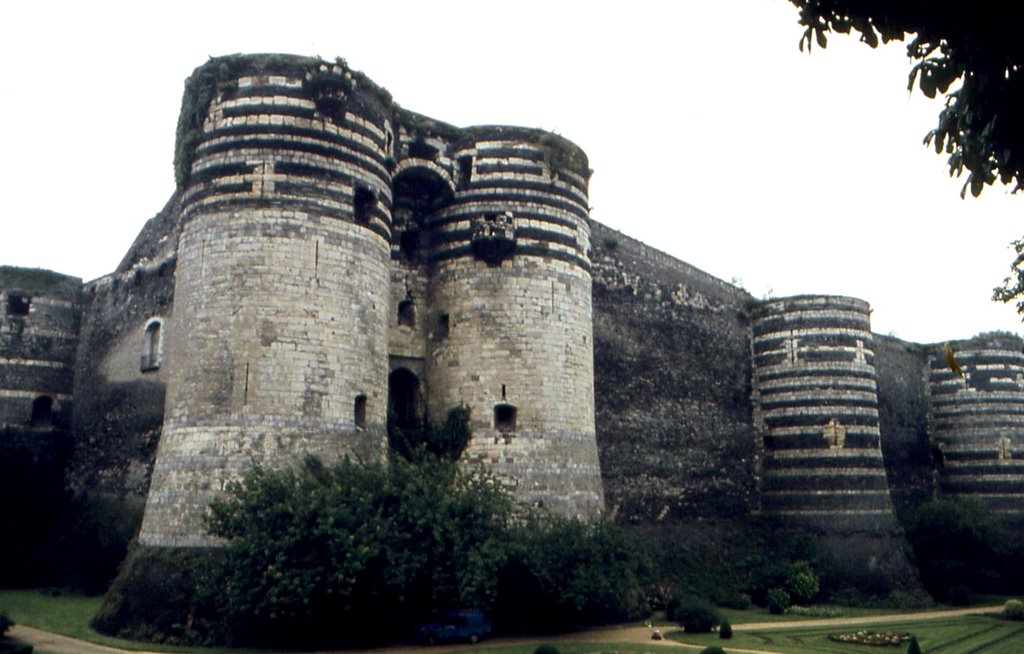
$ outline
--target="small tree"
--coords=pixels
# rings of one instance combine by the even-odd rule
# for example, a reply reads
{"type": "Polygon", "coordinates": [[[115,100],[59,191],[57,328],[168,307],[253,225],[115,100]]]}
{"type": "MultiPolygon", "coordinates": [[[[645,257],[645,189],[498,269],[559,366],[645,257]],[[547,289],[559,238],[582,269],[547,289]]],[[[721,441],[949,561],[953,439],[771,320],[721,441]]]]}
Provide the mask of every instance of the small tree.
{"type": "Polygon", "coordinates": [[[719,631],[719,635],[721,639],[731,639],[733,632],[730,622],[726,619],[723,619],[720,626],[719,631]]]}
{"type": "Polygon", "coordinates": [[[922,654],[921,649],[916,637],[912,635],[910,639],[907,651],[907,654],[922,654]]]}

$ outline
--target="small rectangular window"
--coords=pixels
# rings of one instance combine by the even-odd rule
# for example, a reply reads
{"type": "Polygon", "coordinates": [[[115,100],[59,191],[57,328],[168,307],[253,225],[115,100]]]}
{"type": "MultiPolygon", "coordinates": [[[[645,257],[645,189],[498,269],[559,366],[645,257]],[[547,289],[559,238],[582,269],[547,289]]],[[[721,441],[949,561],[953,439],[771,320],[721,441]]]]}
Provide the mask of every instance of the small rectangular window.
{"type": "Polygon", "coordinates": [[[495,429],[505,432],[512,432],[516,431],[517,414],[517,409],[514,405],[504,403],[495,405],[494,410],[494,425],[495,429]]]}
{"type": "Polygon", "coordinates": [[[443,313],[438,315],[438,317],[434,335],[436,340],[442,340],[448,338],[450,327],[450,321],[449,314],[443,313]]]}
{"type": "Polygon", "coordinates": [[[354,403],[354,422],[357,429],[366,429],[366,411],[367,399],[365,395],[360,394],[356,396],[354,403]]]}
{"type": "Polygon", "coordinates": [[[397,319],[399,325],[406,326],[411,328],[415,328],[415,306],[413,300],[407,299],[398,303],[398,310],[397,319]]]}
{"type": "Polygon", "coordinates": [[[372,189],[362,186],[356,186],[353,198],[353,211],[355,220],[360,223],[368,223],[371,217],[377,201],[376,195],[372,189]]]}
{"type": "Polygon", "coordinates": [[[26,316],[30,313],[31,300],[31,296],[23,293],[16,292],[8,293],[7,302],[7,314],[14,316],[26,316]]]}

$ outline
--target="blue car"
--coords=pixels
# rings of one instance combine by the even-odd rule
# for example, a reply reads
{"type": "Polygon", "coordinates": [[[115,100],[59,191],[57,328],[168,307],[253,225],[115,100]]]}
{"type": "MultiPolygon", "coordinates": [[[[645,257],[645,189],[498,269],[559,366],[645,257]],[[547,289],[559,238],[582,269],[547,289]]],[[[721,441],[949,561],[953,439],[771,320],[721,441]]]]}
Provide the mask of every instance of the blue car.
{"type": "Polygon", "coordinates": [[[491,634],[492,627],[491,622],[480,609],[461,609],[440,614],[430,621],[419,624],[416,628],[415,636],[418,642],[432,645],[437,643],[463,640],[474,643],[491,634]]]}

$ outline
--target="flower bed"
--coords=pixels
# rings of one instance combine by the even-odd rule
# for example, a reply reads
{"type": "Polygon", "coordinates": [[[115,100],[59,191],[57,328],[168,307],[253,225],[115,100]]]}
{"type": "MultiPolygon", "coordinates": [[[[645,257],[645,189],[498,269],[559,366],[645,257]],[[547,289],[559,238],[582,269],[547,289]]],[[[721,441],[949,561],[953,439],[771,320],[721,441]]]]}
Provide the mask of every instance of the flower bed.
{"type": "Polygon", "coordinates": [[[866,645],[879,646],[898,646],[909,642],[911,634],[907,632],[898,631],[882,632],[875,632],[860,631],[835,634],[830,635],[829,639],[837,642],[866,645]]]}

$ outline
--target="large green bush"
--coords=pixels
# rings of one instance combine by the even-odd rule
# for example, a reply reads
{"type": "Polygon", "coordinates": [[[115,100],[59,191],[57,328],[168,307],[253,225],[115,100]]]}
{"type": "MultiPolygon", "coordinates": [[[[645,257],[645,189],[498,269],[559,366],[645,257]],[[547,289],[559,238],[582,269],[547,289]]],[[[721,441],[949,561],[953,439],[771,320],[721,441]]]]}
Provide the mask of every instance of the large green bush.
{"type": "Polygon", "coordinates": [[[691,596],[679,596],[670,601],[666,611],[666,616],[671,620],[681,625],[687,633],[709,633],[722,622],[720,615],[706,600],[691,596]]]}
{"type": "Polygon", "coordinates": [[[496,627],[509,631],[547,632],[591,624],[599,624],[637,619],[649,615],[650,609],[646,590],[652,577],[652,567],[644,544],[613,523],[602,521],[587,523],[545,515],[533,516],[511,532],[507,562],[501,573],[497,603],[494,610],[496,627]]]}
{"type": "Polygon", "coordinates": [[[935,597],[947,597],[953,588],[960,586],[974,592],[990,590],[999,583],[998,567],[1007,539],[997,515],[975,498],[957,498],[926,503],[904,517],[904,525],[908,539],[913,549],[924,585],[935,597]]]}
{"type": "Polygon", "coordinates": [[[330,468],[311,458],[298,470],[269,471],[256,467],[211,506],[210,533],[227,541],[223,563],[210,579],[209,593],[234,643],[306,643],[333,642],[406,633],[423,611],[461,606],[492,606],[499,572],[505,560],[505,535],[513,503],[493,479],[444,458],[426,456],[414,463],[394,456],[388,464],[357,464],[347,461],[330,468]]]}

